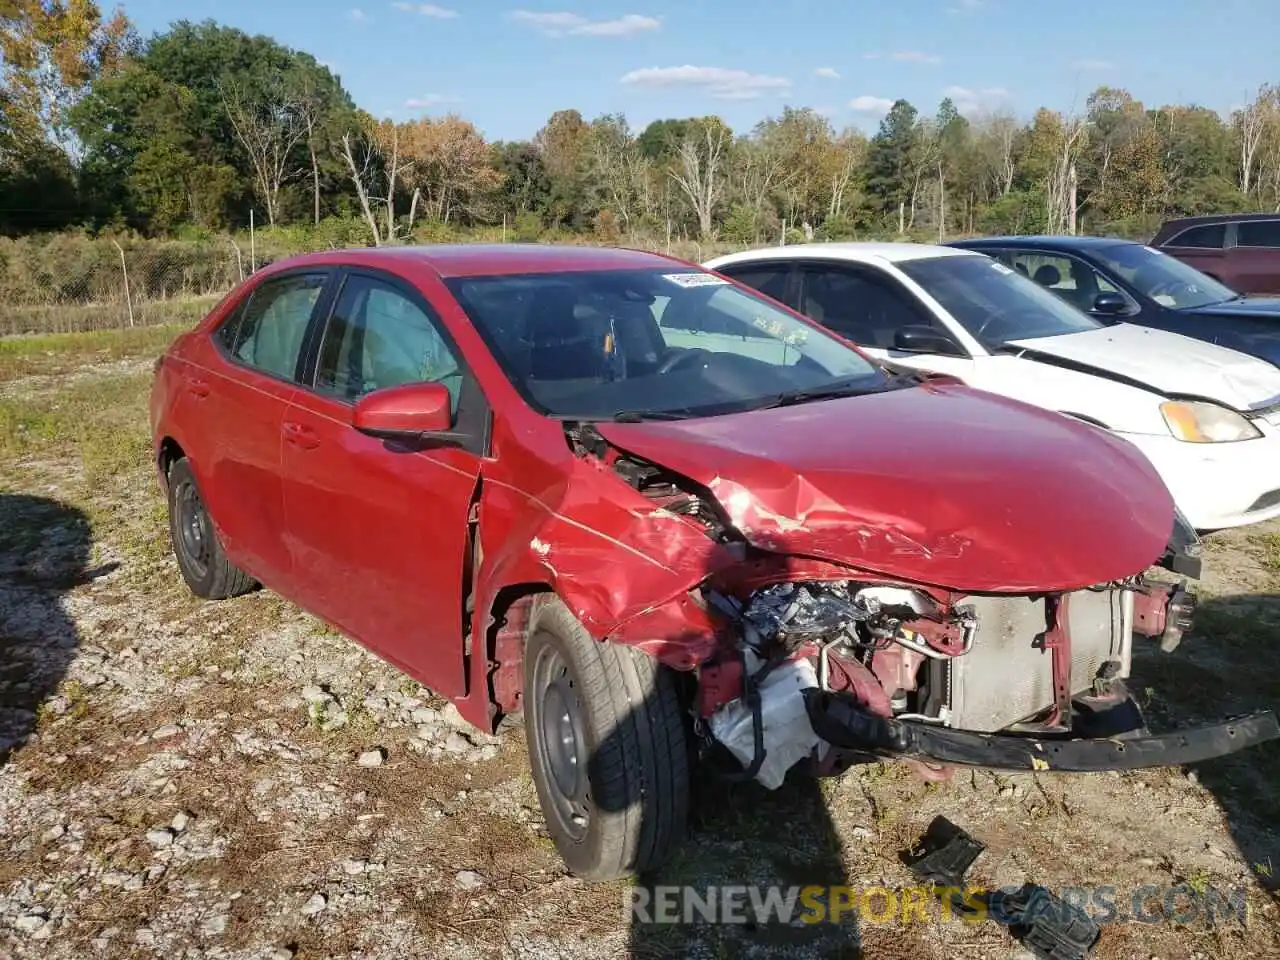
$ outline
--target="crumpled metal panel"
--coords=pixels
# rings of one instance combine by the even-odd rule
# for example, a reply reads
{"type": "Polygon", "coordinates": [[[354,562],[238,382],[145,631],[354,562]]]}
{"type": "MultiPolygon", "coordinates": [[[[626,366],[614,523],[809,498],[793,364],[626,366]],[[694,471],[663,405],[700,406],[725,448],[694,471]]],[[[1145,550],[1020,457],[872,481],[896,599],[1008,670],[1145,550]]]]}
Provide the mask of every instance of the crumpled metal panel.
{"type": "Polygon", "coordinates": [[[740,545],[716,543],[697,520],[667,511],[629,486],[604,460],[571,452],[561,433],[552,443],[545,421],[530,414],[495,419],[491,455],[481,470],[479,563],[476,570],[468,715],[480,716],[491,618],[504,591],[553,589],[594,637],[635,644],[669,666],[688,671],[706,660],[717,647],[716,625],[691,591],[708,578],[740,588],[788,579],[856,579],[920,583],[936,596],[964,592],[1023,594],[1067,590],[1134,575],[1160,556],[1173,523],[1173,501],[1147,461],[1132,446],[1091,427],[989,394],[946,383],[866,396],[680,422],[597,424],[600,435],[618,448],[682,475],[714,496],[736,530],[764,553],[745,559],[740,545]]]}

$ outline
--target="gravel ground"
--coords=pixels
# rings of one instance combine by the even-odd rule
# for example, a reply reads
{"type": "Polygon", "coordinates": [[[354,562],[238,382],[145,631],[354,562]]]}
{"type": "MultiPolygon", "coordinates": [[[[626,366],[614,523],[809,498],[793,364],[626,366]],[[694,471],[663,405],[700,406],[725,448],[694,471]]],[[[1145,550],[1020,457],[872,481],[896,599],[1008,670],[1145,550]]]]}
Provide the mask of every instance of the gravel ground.
{"type": "MultiPolygon", "coordinates": [[[[628,922],[629,884],[588,885],[567,877],[542,825],[518,725],[493,738],[465,725],[452,707],[299,609],[265,591],[214,605],[190,598],[167,551],[164,510],[146,462],[146,356],[98,366],[87,356],[0,384],[0,956],[13,958],[560,957],[671,956],[1022,957],[1023,950],[995,923],[868,921],[812,926],[653,926],[628,922]]],[[[1249,891],[1249,922],[1108,923],[1096,955],[1107,958],[1280,957],[1280,922],[1272,879],[1280,867],[1280,752],[1274,744],[1198,768],[1097,776],[964,772],[945,785],[926,785],[894,766],[869,766],[822,784],[796,779],[777,791],[702,781],[690,842],[655,883],[910,885],[898,855],[937,813],[953,818],[989,845],[972,878],[988,884],[1114,885],[1122,914],[1140,886],[1249,891]]],[[[1280,661],[1280,523],[1211,537],[1198,631],[1171,655],[1142,649],[1134,669],[1153,725],[1193,721],[1276,704],[1280,661]]]]}

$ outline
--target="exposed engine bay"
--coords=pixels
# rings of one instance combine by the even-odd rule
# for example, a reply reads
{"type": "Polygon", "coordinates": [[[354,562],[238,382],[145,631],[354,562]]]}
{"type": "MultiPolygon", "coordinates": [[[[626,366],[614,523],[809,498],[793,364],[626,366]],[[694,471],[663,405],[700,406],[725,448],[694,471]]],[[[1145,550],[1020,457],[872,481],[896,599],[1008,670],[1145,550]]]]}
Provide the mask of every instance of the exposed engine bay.
{"type": "MultiPolygon", "coordinates": [[[[712,591],[707,596],[712,605],[737,628],[736,659],[702,668],[700,705],[703,733],[732,752],[749,776],[774,789],[793,765],[808,758],[829,772],[851,762],[818,736],[808,718],[808,691],[846,693],[869,714],[982,733],[1018,730],[1046,735],[1069,734],[1081,706],[1087,714],[1128,699],[1121,680],[1129,674],[1136,601],[1142,616],[1135,625],[1144,632],[1158,625],[1160,636],[1181,631],[1177,623],[1153,623],[1152,604],[1169,607],[1169,589],[1134,580],[1065,594],[1036,597],[968,596],[945,604],[921,589],[853,581],[779,583],[756,589],[743,601],[712,591]],[[731,687],[739,686],[743,694],[723,702],[731,687]]],[[[1190,603],[1183,594],[1173,615],[1189,620],[1190,603]]],[[[1135,707],[1132,723],[1142,725],[1135,707]]]]}

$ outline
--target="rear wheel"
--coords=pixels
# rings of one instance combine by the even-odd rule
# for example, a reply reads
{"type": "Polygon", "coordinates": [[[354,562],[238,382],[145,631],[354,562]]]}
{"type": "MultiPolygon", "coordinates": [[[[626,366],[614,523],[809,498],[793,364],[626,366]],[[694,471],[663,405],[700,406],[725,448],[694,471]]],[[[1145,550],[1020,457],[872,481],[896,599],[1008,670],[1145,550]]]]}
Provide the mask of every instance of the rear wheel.
{"type": "Polygon", "coordinates": [[[549,832],[571,872],[587,880],[609,880],[649,870],[661,864],[682,839],[689,810],[690,787],[687,725],[671,670],[630,647],[599,642],[592,638],[558,598],[547,598],[534,609],[524,660],[525,727],[533,777],[549,832]]]}
{"type": "Polygon", "coordinates": [[[246,593],[258,586],[256,582],[228,559],[219,541],[195,480],[189,461],[183,458],[174,462],[169,471],[167,485],[171,544],[180,570],[191,591],[204,599],[222,599],[246,593]]]}

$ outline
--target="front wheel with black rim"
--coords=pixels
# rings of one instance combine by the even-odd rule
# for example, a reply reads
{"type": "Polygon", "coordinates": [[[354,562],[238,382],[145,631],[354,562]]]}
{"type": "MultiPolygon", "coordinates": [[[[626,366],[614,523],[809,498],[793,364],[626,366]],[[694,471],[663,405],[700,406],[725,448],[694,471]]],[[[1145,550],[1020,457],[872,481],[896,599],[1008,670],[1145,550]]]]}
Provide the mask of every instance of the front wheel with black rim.
{"type": "Polygon", "coordinates": [[[672,671],[630,647],[595,641],[557,597],[547,597],[535,606],[524,656],[524,721],[533,777],[550,836],[573,875],[589,880],[611,880],[659,867],[683,838],[690,802],[688,729],[672,671]]]}
{"type": "Polygon", "coordinates": [[[167,484],[171,544],[181,573],[192,592],[203,599],[223,599],[246,593],[257,587],[256,581],[230,561],[220,544],[188,460],[183,458],[176,461],[169,470],[167,484]]]}

